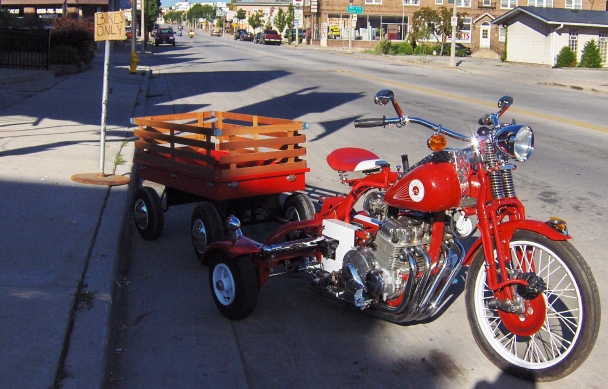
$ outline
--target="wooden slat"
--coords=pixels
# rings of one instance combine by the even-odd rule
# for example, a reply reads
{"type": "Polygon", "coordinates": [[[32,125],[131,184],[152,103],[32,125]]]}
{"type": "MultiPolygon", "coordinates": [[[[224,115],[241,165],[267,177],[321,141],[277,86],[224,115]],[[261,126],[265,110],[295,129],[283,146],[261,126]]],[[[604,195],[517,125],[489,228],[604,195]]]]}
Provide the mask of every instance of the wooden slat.
{"type": "MultiPolygon", "coordinates": [[[[140,126],[145,126],[150,127],[159,132],[167,132],[170,130],[182,132],[187,132],[199,134],[204,135],[213,136],[215,130],[207,127],[208,126],[198,126],[186,124],[173,123],[169,122],[162,122],[150,120],[140,120],[139,123],[140,126]]],[[[141,130],[147,130],[144,128],[140,127],[141,130]]]]}
{"type": "Polygon", "coordinates": [[[291,131],[297,131],[301,130],[301,126],[298,124],[263,126],[251,127],[237,126],[225,123],[222,128],[222,136],[238,135],[249,134],[256,134],[254,133],[263,134],[291,131]]]}
{"type": "Polygon", "coordinates": [[[300,149],[269,152],[260,153],[253,152],[250,154],[237,154],[222,156],[219,159],[220,164],[224,164],[244,162],[261,161],[276,159],[282,159],[290,157],[301,156],[306,154],[305,148],[300,149]]]}
{"type": "Polygon", "coordinates": [[[153,139],[159,141],[169,143],[174,142],[172,143],[187,145],[201,148],[209,150],[215,149],[215,143],[202,140],[198,140],[190,137],[174,136],[158,133],[135,130],[134,135],[139,137],[143,140],[153,139]]]}
{"type": "MultiPolygon", "coordinates": [[[[146,150],[155,154],[159,153],[171,155],[174,158],[182,158],[200,161],[208,164],[212,166],[216,164],[217,160],[212,156],[208,154],[204,154],[195,150],[191,149],[181,148],[170,148],[163,146],[159,146],[153,145],[139,141],[136,141],[134,145],[137,148],[141,150],[146,150]]],[[[186,161],[181,163],[187,163],[186,161]]]]}
{"type": "Polygon", "coordinates": [[[251,175],[262,175],[268,173],[274,173],[286,170],[305,169],[306,167],[306,161],[299,161],[294,163],[280,164],[251,167],[226,170],[221,170],[221,178],[236,178],[240,176],[251,175]]]}
{"type": "Polygon", "coordinates": [[[305,141],[306,136],[302,135],[289,138],[260,139],[256,140],[243,138],[240,139],[247,139],[241,141],[239,140],[235,141],[225,142],[218,144],[218,149],[220,150],[241,149],[251,147],[256,147],[279,148],[285,145],[293,145],[306,142],[305,141]]]}
{"type": "MultiPolygon", "coordinates": [[[[195,176],[207,177],[212,180],[217,175],[215,170],[208,168],[175,161],[169,159],[146,154],[137,151],[134,155],[134,162],[140,164],[171,171],[176,173],[187,174],[195,176]]],[[[166,185],[169,183],[160,183],[166,185]]]]}

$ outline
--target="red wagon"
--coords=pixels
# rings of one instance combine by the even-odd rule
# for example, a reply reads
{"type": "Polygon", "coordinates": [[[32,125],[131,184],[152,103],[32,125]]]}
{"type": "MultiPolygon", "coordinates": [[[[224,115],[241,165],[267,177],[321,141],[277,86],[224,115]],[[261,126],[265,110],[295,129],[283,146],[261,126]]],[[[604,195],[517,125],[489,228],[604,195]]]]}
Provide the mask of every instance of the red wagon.
{"type": "Polygon", "coordinates": [[[191,230],[194,248],[199,259],[208,244],[224,237],[223,218],[229,215],[237,215],[247,222],[267,221],[271,218],[285,221],[310,219],[314,217],[314,205],[304,193],[296,192],[305,189],[305,173],[309,171],[304,158],[307,149],[302,145],[307,137],[300,132],[308,127],[308,123],[290,120],[218,111],[188,113],[135,118],[132,123],[137,124],[134,161],[140,181],[148,181],[163,185],[164,189],[160,197],[155,189],[143,185],[135,191],[133,205],[133,218],[138,231],[144,239],[155,240],[162,232],[165,212],[171,206],[196,202],[200,203],[194,211],[191,220],[191,230]],[[292,192],[281,204],[281,193],[292,192]]]}

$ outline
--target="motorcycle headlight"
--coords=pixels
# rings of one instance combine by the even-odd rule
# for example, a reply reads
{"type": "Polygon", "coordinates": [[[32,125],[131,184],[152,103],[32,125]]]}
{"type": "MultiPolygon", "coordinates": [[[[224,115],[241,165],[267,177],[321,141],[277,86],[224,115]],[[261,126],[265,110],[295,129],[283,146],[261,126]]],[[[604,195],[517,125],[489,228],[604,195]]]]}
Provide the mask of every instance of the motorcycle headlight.
{"type": "Polygon", "coordinates": [[[532,154],[534,147],[534,135],[532,129],[526,125],[511,125],[502,128],[497,131],[495,139],[497,147],[503,154],[516,159],[521,162],[527,160],[532,154]]]}

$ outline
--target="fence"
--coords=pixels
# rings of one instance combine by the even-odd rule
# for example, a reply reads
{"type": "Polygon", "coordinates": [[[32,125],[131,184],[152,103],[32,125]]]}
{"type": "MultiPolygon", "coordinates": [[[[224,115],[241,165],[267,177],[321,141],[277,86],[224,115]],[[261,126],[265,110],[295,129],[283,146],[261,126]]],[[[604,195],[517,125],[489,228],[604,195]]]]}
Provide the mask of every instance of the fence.
{"type": "Polygon", "coordinates": [[[37,69],[44,70],[48,70],[49,66],[50,38],[50,31],[46,29],[37,30],[0,28],[0,68],[37,69]]]}

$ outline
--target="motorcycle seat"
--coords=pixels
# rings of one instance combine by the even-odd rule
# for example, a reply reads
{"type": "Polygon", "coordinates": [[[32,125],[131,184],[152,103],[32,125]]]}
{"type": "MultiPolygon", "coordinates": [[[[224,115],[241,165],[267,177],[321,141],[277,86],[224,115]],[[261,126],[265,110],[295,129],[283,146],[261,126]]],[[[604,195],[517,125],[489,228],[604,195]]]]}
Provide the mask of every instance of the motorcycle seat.
{"type": "Polygon", "coordinates": [[[385,166],[391,166],[388,162],[380,158],[374,153],[365,149],[350,147],[336,149],[327,156],[327,162],[331,168],[337,171],[349,172],[373,170],[385,166]]]}

